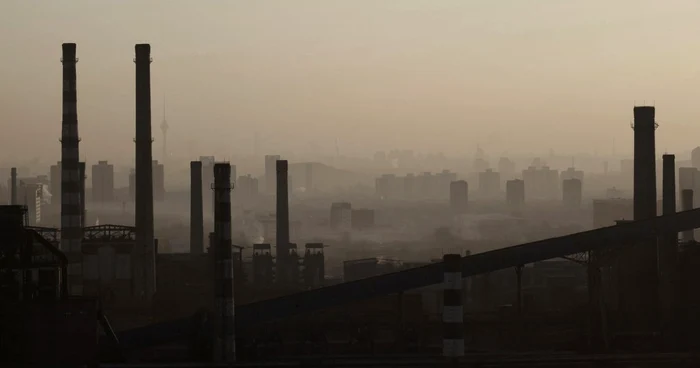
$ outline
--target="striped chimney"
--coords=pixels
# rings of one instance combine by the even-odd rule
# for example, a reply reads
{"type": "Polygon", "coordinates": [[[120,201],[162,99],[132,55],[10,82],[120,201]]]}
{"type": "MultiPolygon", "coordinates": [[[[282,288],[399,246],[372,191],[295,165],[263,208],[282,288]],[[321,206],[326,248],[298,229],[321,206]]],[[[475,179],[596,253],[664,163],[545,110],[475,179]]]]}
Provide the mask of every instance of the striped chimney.
{"type": "Polygon", "coordinates": [[[142,276],[139,285],[146,299],[149,300],[155,292],[155,269],[154,226],[153,193],[151,111],[150,65],[152,60],[150,55],[151,49],[149,44],[136,44],[135,49],[135,128],[136,132],[135,145],[135,213],[136,243],[142,253],[140,265],[143,271],[138,273],[142,276]]]}
{"type": "Polygon", "coordinates": [[[215,267],[215,333],[214,362],[235,362],[235,337],[233,283],[233,260],[231,234],[231,165],[227,163],[218,163],[214,165],[215,217],[215,237],[213,247],[215,267]]]}
{"type": "Polygon", "coordinates": [[[458,254],[447,254],[443,255],[444,273],[443,312],[443,355],[447,358],[456,360],[460,357],[464,356],[464,332],[462,290],[461,256],[458,254]]]}
{"type": "Polygon", "coordinates": [[[76,63],[76,43],[63,43],[62,48],[63,80],[63,106],[61,146],[61,250],[65,252],[69,260],[68,273],[69,293],[73,295],[83,295],[82,266],[82,251],[81,247],[82,233],[82,218],[80,198],[81,184],[79,158],[79,140],[77,114],[76,63]]]}

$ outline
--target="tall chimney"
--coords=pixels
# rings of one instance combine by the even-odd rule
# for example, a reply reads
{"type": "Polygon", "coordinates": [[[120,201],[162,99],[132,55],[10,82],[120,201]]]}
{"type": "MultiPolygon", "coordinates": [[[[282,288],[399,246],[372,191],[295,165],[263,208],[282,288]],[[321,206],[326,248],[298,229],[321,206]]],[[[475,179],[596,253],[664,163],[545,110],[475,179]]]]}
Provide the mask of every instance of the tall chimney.
{"type": "MultiPolygon", "coordinates": [[[[694,193],[692,189],[685,189],[681,191],[682,199],[682,211],[688,211],[693,209],[694,199],[694,193]]],[[[682,233],[682,240],[685,242],[694,242],[694,230],[687,230],[682,233]]]]}
{"type": "MultiPolygon", "coordinates": [[[[660,313],[658,259],[657,239],[649,238],[638,242],[635,247],[629,249],[630,253],[622,263],[624,272],[628,274],[621,288],[621,312],[627,319],[627,328],[636,330],[649,331],[657,331],[660,323],[660,313]]],[[[634,118],[633,128],[634,132],[633,217],[635,221],[656,217],[657,198],[656,187],[655,130],[657,126],[655,120],[655,108],[650,106],[642,106],[633,108],[634,118]]]]}
{"type": "MultiPolygon", "coordinates": [[[[662,303],[663,328],[662,331],[668,331],[672,330],[672,323],[675,313],[674,309],[676,293],[674,292],[675,288],[676,272],[678,256],[678,232],[671,232],[671,233],[660,235],[658,243],[658,265],[660,285],[660,299],[662,303]]],[[[662,157],[662,207],[664,216],[676,213],[675,155],[665,153],[662,157]]]]}
{"type": "Polygon", "coordinates": [[[13,205],[17,205],[17,169],[13,167],[12,169],[11,167],[11,175],[10,192],[11,190],[10,199],[10,204],[13,205]]]}
{"type": "Polygon", "coordinates": [[[136,44],[135,49],[135,65],[136,69],[135,110],[136,135],[135,144],[136,148],[135,173],[135,211],[136,243],[142,252],[143,257],[140,263],[143,268],[141,274],[143,278],[141,285],[145,298],[150,299],[155,291],[154,217],[153,208],[152,144],[151,121],[150,63],[151,63],[150,44],[136,44]]]}
{"type": "Polygon", "coordinates": [[[656,216],[656,170],[655,147],[655,130],[657,126],[655,120],[655,108],[648,106],[634,107],[634,122],[633,126],[634,132],[634,184],[633,192],[634,220],[641,220],[651,218],[656,216]]]}
{"type": "Polygon", "coordinates": [[[191,161],[190,165],[191,173],[191,191],[190,195],[191,199],[190,210],[190,253],[197,254],[202,254],[203,252],[204,231],[203,226],[203,201],[202,178],[202,161],[191,161]]]}
{"type": "Polygon", "coordinates": [[[81,245],[82,235],[82,217],[80,199],[80,190],[81,184],[79,158],[79,141],[77,113],[76,64],[78,60],[76,56],[76,43],[63,43],[62,48],[63,80],[63,93],[61,151],[61,250],[65,252],[68,260],[72,265],[68,267],[68,275],[69,291],[71,295],[83,295],[82,249],[81,245]]]}
{"type": "Polygon", "coordinates": [[[675,155],[671,154],[664,154],[662,157],[663,168],[662,166],[663,173],[662,182],[662,199],[663,215],[668,215],[676,213],[676,204],[675,189],[676,185],[675,180],[675,155]]]}
{"type": "Polygon", "coordinates": [[[212,250],[214,255],[215,269],[215,333],[214,362],[235,362],[235,339],[233,281],[233,260],[231,236],[231,165],[227,163],[218,163],[214,165],[215,195],[215,243],[212,250]]]}
{"type": "Polygon", "coordinates": [[[285,275],[288,269],[287,265],[289,256],[289,246],[290,242],[289,227],[288,187],[288,160],[276,160],[276,177],[277,181],[276,192],[276,239],[277,277],[278,281],[283,283],[288,281],[285,275]]]}

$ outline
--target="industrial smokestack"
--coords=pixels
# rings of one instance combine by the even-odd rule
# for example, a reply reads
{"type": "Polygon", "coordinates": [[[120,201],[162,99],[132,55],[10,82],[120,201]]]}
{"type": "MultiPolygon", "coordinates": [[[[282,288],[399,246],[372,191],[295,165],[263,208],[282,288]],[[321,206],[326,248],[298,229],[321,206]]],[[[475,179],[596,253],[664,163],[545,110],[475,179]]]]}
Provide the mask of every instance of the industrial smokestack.
{"type": "Polygon", "coordinates": [[[227,163],[218,163],[214,165],[215,195],[215,242],[213,251],[215,266],[215,334],[214,361],[230,363],[235,361],[235,335],[234,314],[235,310],[233,292],[233,260],[231,236],[231,165],[227,163]]]}
{"type": "Polygon", "coordinates": [[[203,201],[202,178],[202,161],[191,161],[190,165],[191,173],[191,183],[190,230],[190,253],[197,254],[202,254],[204,249],[203,246],[204,237],[203,220],[203,201]]]}
{"type": "MultiPolygon", "coordinates": [[[[674,318],[675,283],[678,254],[678,233],[676,232],[661,235],[658,242],[658,265],[660,284],[660,298],[662,302],[663,328],[664,331],[670,330],[672,322],[674,318]]],[[[665,153],[662,157],[662,203],[663,215],[673,215],[676,211],[676,197],[675,193],[676,189],[675,178],[675,155],[665,153]]]]}
{"type": "MultiPolygon", "coordinates": [[[[693,209],[694,198],[694,194],[692,189],[685,189],[681,191],[682,199],[682,211],[688,211],[693,209]]],[[[694,230],[687,230],[682,233],[682,240],[685,242],[694,242],[694,230]]]]}
{"type": "MultiPolygon", "coordinates": [[[[660,313],[658,259],[657,239],[653,238],[639,242],[634,248],[630,248],[630,254],[621,262],[621,266],[627,275],[622,283],[620,299],[621,313],[627,317],[626,328],[637,330],[658,331],[660,320],[660,313]]],[[[635,221],[648,219],[656,217],[657,198],[656,187],[655,130],[657,126],[655,120],[655,107],[642,106],[633,108],[634,116],[634,147],[633,216],[635,221]]]]}
{"type": "Polygon", "coordinates": [[[82,235],[82,213],[80,201],[81,192],[81,186],[79,156],[79,140],[77,113],[76,64],[78,60],[76,56],[76,43],[63,43],[62,48],[63,80],[63,92],[61,150],[61,250],[65,252],[69,260],[73,265],[68,267],[68,280],[71,295],[83,295],[82,264],[82,250],[81,245],[82,235]]]}
{"type": "Polygon", "coordinates": [[[11,193],[10,198],[10,204],[13,205],[17,205],[17,169],[13,167],[12,169],[11,167],[11,178],[10,189],[11,193]]]}
{"type": "Polygon", "coordinates": [[[675,155],[671,154],[664,154],[662,157],[663,168],[662,179],[662,199],[663,215],[668,215],[676,213],[676,204],[675,189],[676,185],[675,180],[675,155]]]}
{"type": "Polygon", "coordinates": [[[276,252],[277,260],[277,276],[278,281],[283,283],[289,281],[286,277],[290,243],[289,226],[288,188],[288,160],[276,160],[276,177],[277,181],[276,192],[276,236],[277,248],[276,252]]]}
{"type": "Polygon", "coordinates": [[[655,108],[650,106],[641,106],[639,107],[634,107],[634,122],[633,126],[634,132],[634,183],[633,193],[634,219],[635,221],[651,218],[656,216],[656,208],[657,202],[656,195],[656,176],[655,171],[656,167],[655,150],[655,130],[657,126],[655,119],[655,108]]]}
{"type": "Polygon", "coordinates": [[[136,244],[142,252],[142,259],[140,263],[144,271],[138,274],[145,278],[141,280],[141,290],[146,298],[150,299],[155,291],[155,269],[153,195],[152,150],[151,115],[150,66],[151,60],[149,44],[136,44],[135,49],[135,65],[136,69],[135,110],[136,135],[135,144],[136,148],[135,173],[136,190],[135,195],[135,210],[136,244]]]}

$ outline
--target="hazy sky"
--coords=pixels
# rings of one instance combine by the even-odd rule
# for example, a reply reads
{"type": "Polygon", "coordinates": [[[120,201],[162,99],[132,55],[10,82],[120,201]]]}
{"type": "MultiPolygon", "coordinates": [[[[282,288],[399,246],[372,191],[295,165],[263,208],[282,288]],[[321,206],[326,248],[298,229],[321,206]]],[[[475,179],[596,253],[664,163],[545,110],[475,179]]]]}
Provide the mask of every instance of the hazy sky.
{"type": "Polygon", "coordinates": [[[58,157],[61,116],[61,42],[78,43],[78,100],[81,155],[92,161],[103,159],[122,161],[134,156],[134,85],[133,44],[152,43],[154,155],[160,157],[160,125],[164,97],[170,126],[169,144],[181,156],[216,153],[252,152],[254,132],[259,132],[263,151],[273,153],[276,146],[306,152],[312,141],[330,152],[337,137],[344,153],[368,153],[382,146],[473,153],[478,142],[490,153],[528,151],[587,152],[610,153],[614,136],[618,153],[632,149],[630,123],[634,103],[655,102],[659,124],[657,150],[680,151],[700,144],[700,21],[700,0],[349,0],[1,0],[0,5],[0,102],[1,120],[0,152],[6,159],[12,155],[58,157]]]}

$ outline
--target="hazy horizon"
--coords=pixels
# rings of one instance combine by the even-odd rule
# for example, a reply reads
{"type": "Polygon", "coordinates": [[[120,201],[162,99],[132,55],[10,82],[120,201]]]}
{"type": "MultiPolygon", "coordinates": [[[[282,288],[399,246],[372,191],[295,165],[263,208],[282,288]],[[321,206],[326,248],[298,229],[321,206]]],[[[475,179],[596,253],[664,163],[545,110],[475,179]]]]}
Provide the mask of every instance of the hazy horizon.
{"type": "Polygon", "coordinates": [[[82,158],[118,161],[134,155],[134,43],[151,43],[154,158],[160,157],[163,100],[167,105],[168,146],[180,156],[252,154],[256,131],[260,138],[260,154],[284,151],[334,153],[336,137],[344,154],[355,155],[382,149],[402,148],[458,154],[471,154],[479,143],[493,154],[551,149],[559,153],[611,153],[613,142],[618,153],[632,152],[632,133],[629,125],[635,103],[657,105],[657,153],[687,151],[696,145],[700,128],[691,123],[700,116],[694,100],[700,97],[700,52],[692,39],[699,31],[700,3],[692,1],[539,1],[535,4],[515,1],[414,0],[230,1],[35,1],[7,0],[0,4],[0,39],[5,46],[0,75],[0,107],[4,113],[0,152],[5,158],[37,156],[45,160],[58,159],[61,118],[61,42],[77,42],[79,126],[82,158]]]}

